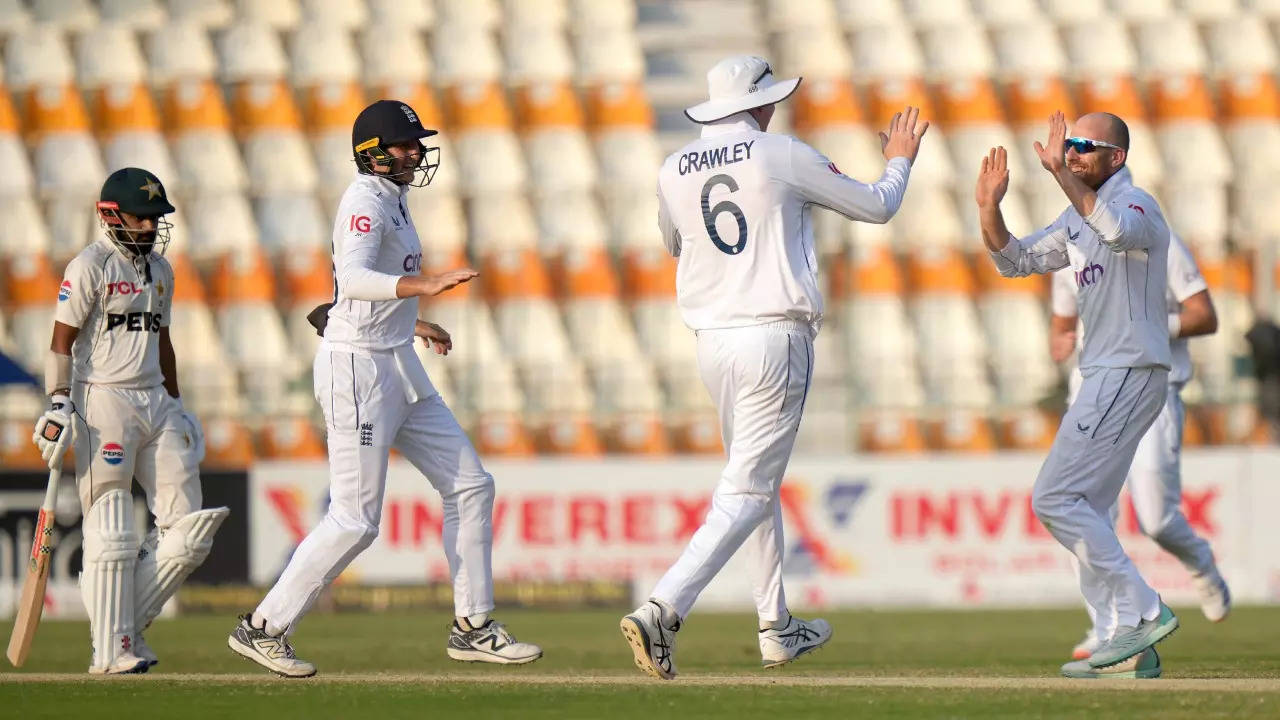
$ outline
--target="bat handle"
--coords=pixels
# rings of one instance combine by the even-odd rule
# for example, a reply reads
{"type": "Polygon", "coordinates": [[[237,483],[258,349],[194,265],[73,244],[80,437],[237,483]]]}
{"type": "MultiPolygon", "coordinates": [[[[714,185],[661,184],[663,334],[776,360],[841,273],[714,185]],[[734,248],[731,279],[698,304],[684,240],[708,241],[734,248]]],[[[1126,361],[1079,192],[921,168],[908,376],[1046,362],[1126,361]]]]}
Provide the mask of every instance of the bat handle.
{"type": "Polygon", "coordinates": [[[56,498],[59,482],[62,472],[61,463],[57,463],[54,467],[50,469],[46,491],[42,506],[43,510],[52,512],[55,506],[56,498]]]}

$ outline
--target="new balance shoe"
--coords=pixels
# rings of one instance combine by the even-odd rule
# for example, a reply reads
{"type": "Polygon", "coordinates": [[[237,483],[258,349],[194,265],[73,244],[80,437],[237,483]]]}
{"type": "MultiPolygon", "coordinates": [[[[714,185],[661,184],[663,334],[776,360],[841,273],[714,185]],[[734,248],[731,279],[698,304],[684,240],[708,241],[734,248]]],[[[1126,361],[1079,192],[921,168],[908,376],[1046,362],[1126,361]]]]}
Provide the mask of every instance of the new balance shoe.
{"type": "Polygon", "coordinates": [[[1111,666],[1100,668],[1091,667],[1087,660],[1078,660],[1064,664],[1061,669],[1061,674],[1068,678],[1093,679],[1147,679],[1160,677],[1162,670],[1159,657],[1154,647],[1150,647],[1135,656],[1111,666]]]}
{"type": "Polygon", "coordinates": [[[1083,639],[1073,647],[1071,656],[1073,660],[1084,660],[1088,658],[1100,647],[1102,643],[1091,628],[1085,635],[1083,639]]]}
{"type": "Polygon", "coordinates": [[[239,623],[228,638],[228,645],[232,651],[278,675],[289,678],[306,678],[316,674],[316,667],[312,664],[301,660],[296,657],[293,649],[285,637],[268,634],[265,629],[265,622],[263,628],[253,627],[251,613],[239,616],[239,623]]]}
{"type": "Polygon", "coordinates": [[[141,631],[134,633],[132,644],[133,646],[132,650],[133,654],[146,661],[148,669],[158,664],[159,660],[157,654],[149,647],[144,638],[141,631]]]}
{"type": "Polygon", "coordinates": [[[492,619],[477,627],[472,627],[469,622],[465,628],[455,619],[451,627],[447,645],[447,653],[450,658],[464,662],[483,662],[499,664],[527,664],[542,657],[542,649],[534,644],[518,642],[502,624],[492,619]]]}
{"type": "Polygon", "coordinates": [[[149,667],[148,661],[130,652],[124,652],[113,660],[109,666],[91,666],[88,670],[89,674],[96,675],[137,674],[145,673],[149,667]]]}
{"type": "Polygon", "coordinates": [[[664,609],[657,601],[651,600],[620,621],[620,630],[633,652],[635,663],[640,670],[656,678],[669,680],[677,675],[674,659],[676,634],[681,626],[681,621],[672,610],[664,609]]]}
{"type": "Polygon", "coordinates": [[[1169,607],[1161,601],[1159,605],[1160,613],[1154,620],[1142,620],[1137,627],[1123,626],[1117,628],[1114,636],[1085,661],[1094,669],[1107,667],[1124,661],[1161,641],[1177,629],[1179,622],[1169,607]]]}
{"type": "Polygon", "coordinates": [[[775,668],[790,662],[802,655],[820,648],[832,637],[832,630],[828,622],[822,619],[807,621],[791,616],[783,629],[767,629],[759,631],[759,642],[762,659],[761,665],[765,668],[775,668]]]}
{"type": "Polygon", "coordinates": [[[1216,623],[1225,619],[1231,610],[1232,601],[1229,589],[1224,579],[1216,571],[1207,576],[1195,576],[1194,580],[1200,596],[1202,612],[1209,621],[1216,623]]]}

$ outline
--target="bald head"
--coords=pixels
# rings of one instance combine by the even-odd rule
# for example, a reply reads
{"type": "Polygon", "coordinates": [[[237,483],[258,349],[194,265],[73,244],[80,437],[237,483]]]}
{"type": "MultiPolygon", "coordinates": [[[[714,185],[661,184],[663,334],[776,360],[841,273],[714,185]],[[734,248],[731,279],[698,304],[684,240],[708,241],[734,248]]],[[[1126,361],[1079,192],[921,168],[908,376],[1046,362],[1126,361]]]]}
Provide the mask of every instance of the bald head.
{"type": "Polygon", "coordinates": [[[1074,135],[1107,142],[1120,146],[1127,151],[1129,147],[1129,132],[1127,124],[1119,117],[1113,114],[1105,112],[1094,112],[1082,116],[1075,122],[1074,135]]]}

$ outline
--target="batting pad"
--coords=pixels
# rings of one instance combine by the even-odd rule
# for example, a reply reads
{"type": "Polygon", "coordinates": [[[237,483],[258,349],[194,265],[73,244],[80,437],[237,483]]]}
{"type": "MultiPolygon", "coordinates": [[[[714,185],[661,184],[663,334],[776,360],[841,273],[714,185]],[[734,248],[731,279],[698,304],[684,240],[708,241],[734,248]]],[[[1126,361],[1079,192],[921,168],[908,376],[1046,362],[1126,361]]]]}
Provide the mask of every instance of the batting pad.
{"type": "Polygon", "coordinates": [[[83,528],[83,568],[80,578],[81,591],[90,620],[94,654],[93,666],[99,668],[109,667],[118,656],[131,651],[134,616],[134,575],[139,543],[134,530],[132,499],[130,493],[122,489],[109,490],[96,500],[84,517],[83,528]]]}
{"type": "Polygon", "coordinates": [[[214,536],[229,512],[229,508],[222,507],[196,511],[181,518],[170,527],[159,532],[154,551],[154,562],[144,562],[139,568],[136,599],[134,605],[137,629],[145,628],[160,612],[164,605],[191,573],[203,563],[211,551],[214,536]]]}

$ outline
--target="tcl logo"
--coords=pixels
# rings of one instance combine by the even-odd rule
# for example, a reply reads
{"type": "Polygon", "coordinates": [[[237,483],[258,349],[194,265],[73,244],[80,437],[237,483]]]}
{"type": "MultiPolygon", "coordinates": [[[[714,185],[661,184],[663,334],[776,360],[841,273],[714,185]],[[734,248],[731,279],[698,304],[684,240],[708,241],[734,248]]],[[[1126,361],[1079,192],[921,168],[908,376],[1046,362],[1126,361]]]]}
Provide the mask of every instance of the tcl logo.
{"type": "Polygon", "coordinates": [[[138,287],[135,283],[127,281],[122,281],[107,284],[107,295],[129,295],[142,293],[143,289],[138,287]]]}
{"type": "Polygon", "coordinates": [[[403,268],[406,273],[415,273],[419,272],[421,266],[422,256],[421,252],[414,254],[410,254],[405,257],[403,263],[403,268]]]}
{"type": "Polygon", "coordinates": [[[364,233],[371,231],[371,220],[369,216],[360,215],[360,216],[353,215],[350,217],[349,226],[350,230],[364,233]]]}

